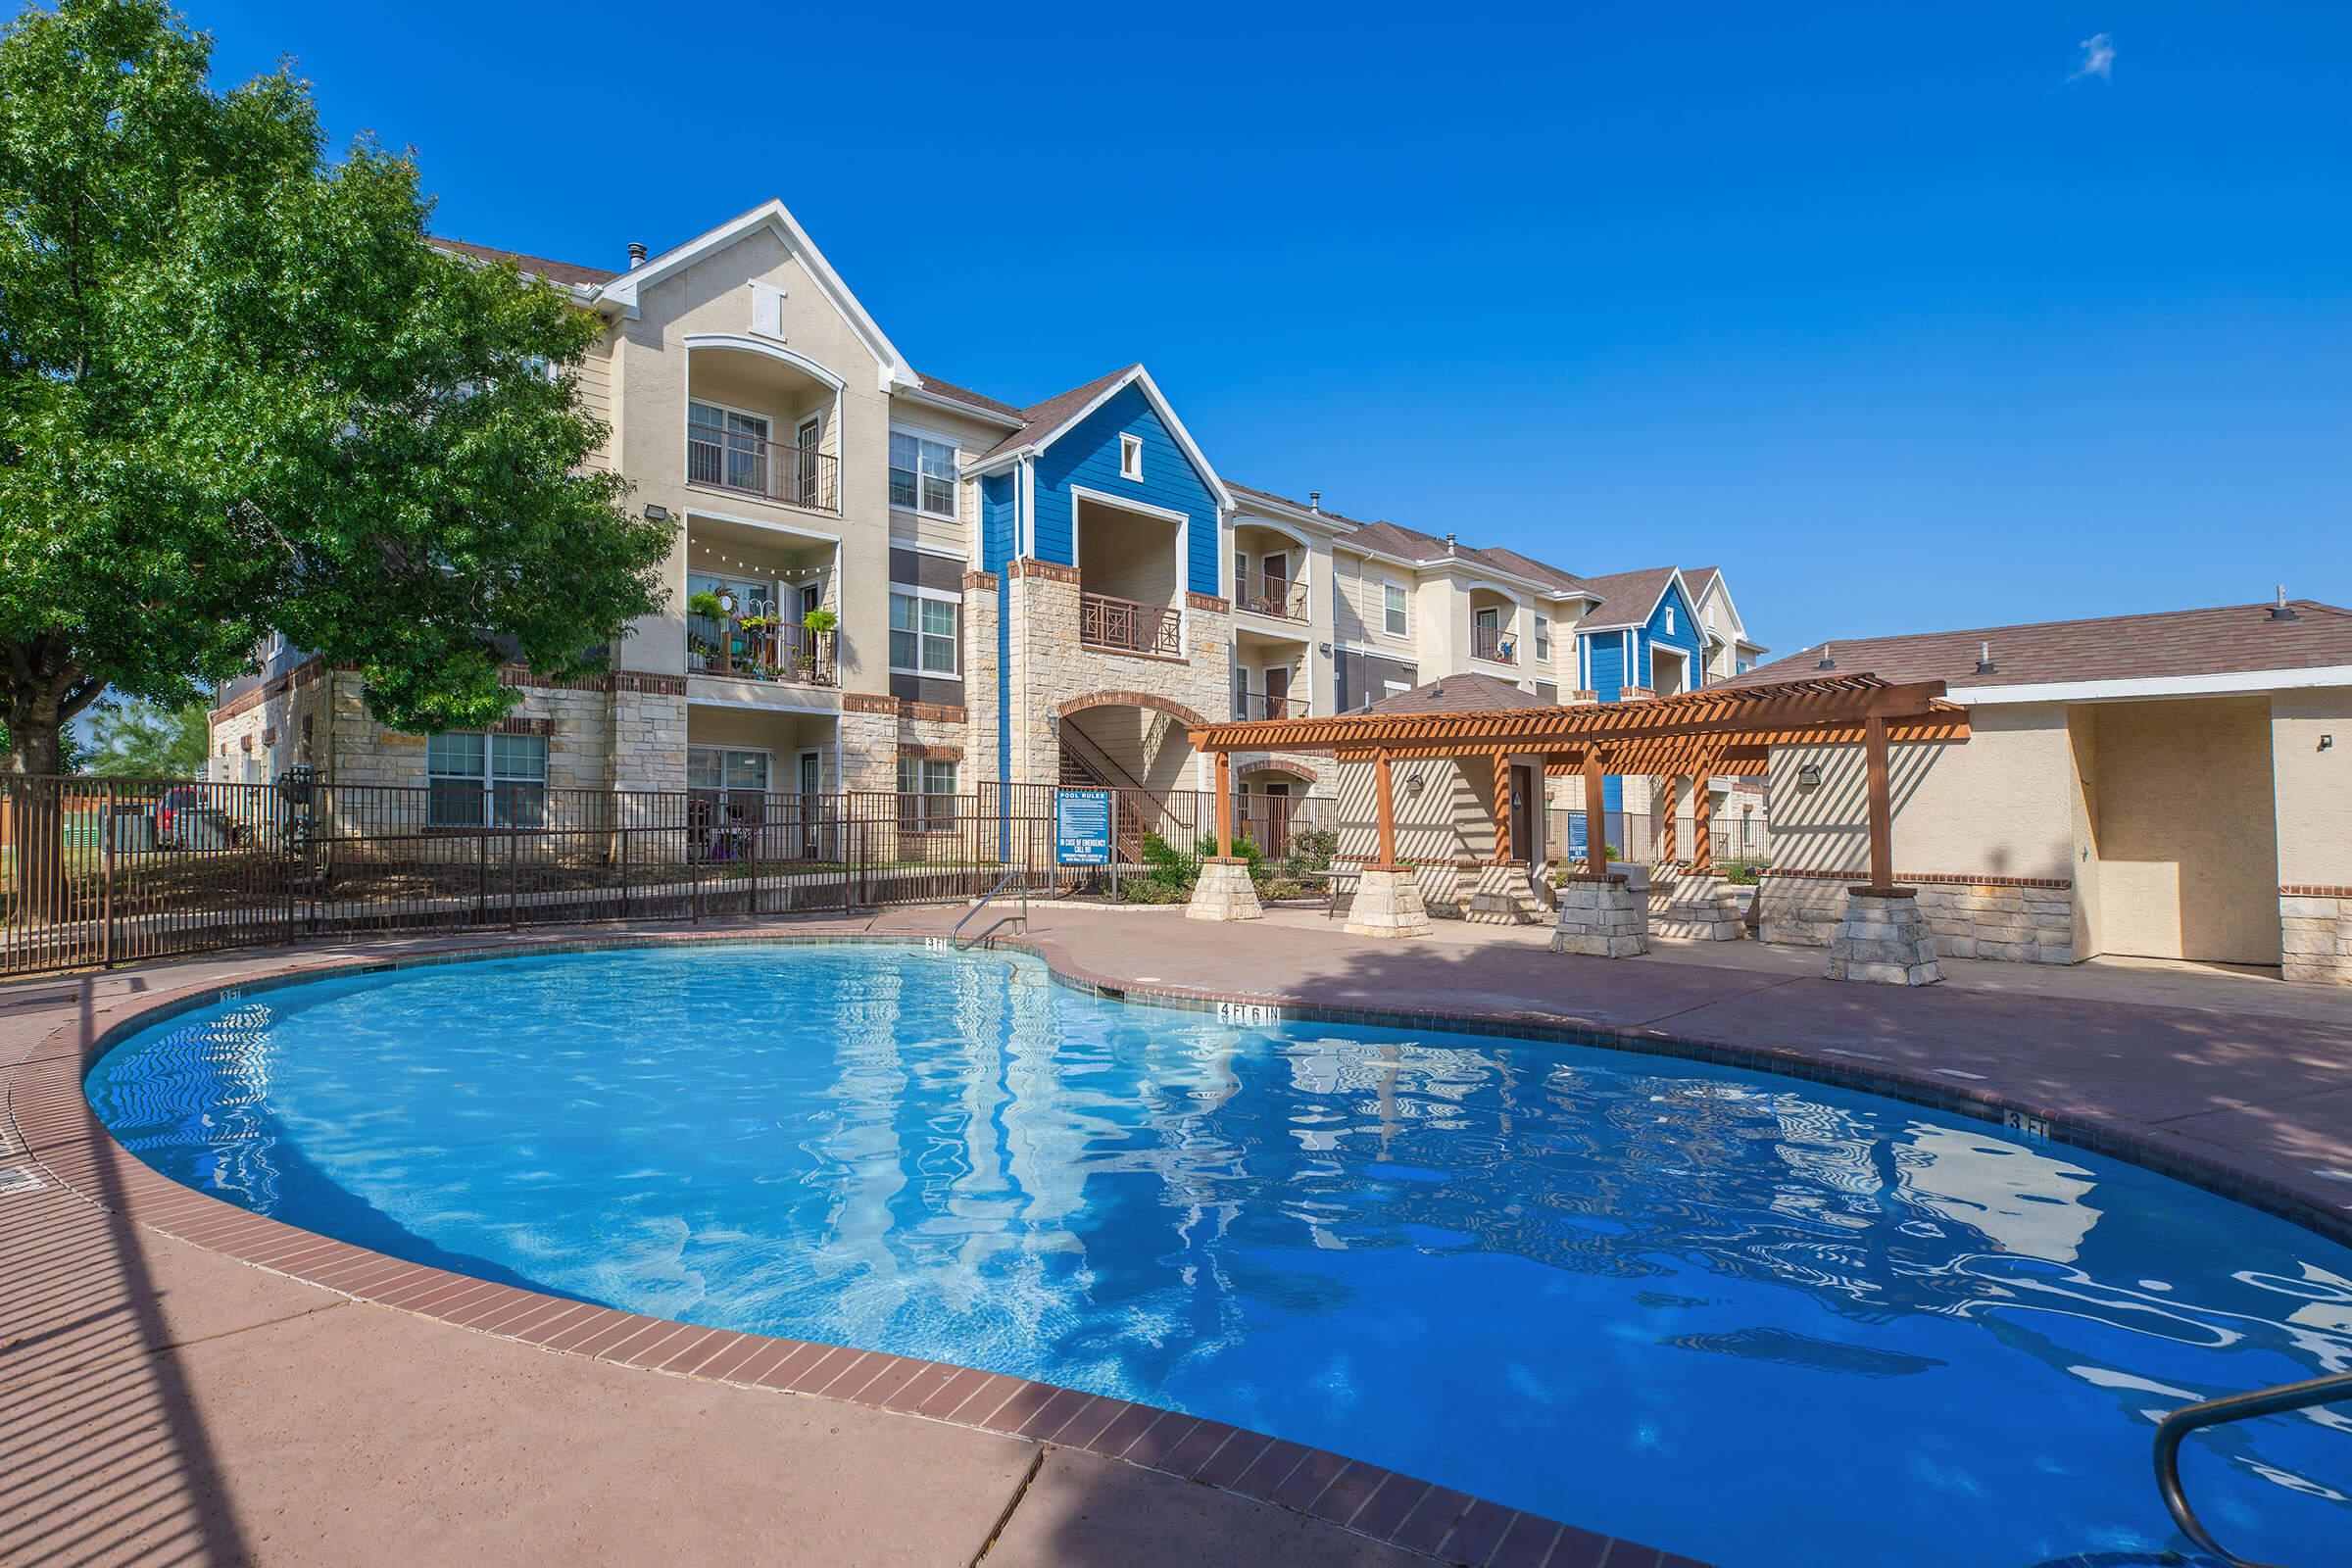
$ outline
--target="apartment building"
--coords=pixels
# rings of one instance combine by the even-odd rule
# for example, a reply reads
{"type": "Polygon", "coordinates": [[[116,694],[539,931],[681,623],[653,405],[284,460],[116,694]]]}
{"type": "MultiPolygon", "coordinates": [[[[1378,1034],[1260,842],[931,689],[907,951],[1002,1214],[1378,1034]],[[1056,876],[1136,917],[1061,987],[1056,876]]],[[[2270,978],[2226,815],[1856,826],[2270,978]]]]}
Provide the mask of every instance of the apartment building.
{"type": "MultiPolygon", "coordinates": [[[[1186,727],[1229,714],[1285,716],[1350,709],[1460,669],[1504,679],[1542,702],[1677,690],[1742,671],[1757,657],[1720,570],[1671,567],[1587,578],[1514,553],[1341,514],[1222,479],[1149,372],[1136,364],[1031,406],[1012,406],[913,368],[781,204],[772,202],[680,245],[612,271],[519,255],[511,259],[608,322],[579,376],[584,397],[612,433],[597,461],[632,480],[631,505],[675,527],[663,611],[632,626],[601,679],[561,686],[514,669],[517,708],[489,734],[395,734],[368,719],[356,679],[286,647],[267,650],[255,673],[223,690],[213,727],[214,777],[261,779],[305,760],[338,783],[432,784],[436,810],[455,825],[497,819],[549,788],[688,791],[705,798],[850,790],[948,795],[984,781],[1106,783],[1163,790],[1206,785],[1186,727]]],[[[1271,794],[1330,791],[1315,759],[1245,759],[1244,784],[1271,794]]],[[[510,254],[444,240],[451,253],[489,260],[510,254]]]]}

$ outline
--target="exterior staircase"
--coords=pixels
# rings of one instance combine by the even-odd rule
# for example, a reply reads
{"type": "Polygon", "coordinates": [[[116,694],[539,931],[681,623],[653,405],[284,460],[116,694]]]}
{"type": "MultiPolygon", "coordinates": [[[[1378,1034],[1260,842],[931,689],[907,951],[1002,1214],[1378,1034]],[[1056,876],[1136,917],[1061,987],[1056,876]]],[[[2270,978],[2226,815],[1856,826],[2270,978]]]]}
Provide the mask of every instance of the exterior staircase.
{"type": "MultiPolygon", "coordinates": [[[[1158,801],[1129,776],[1122,768],[1071,723],[1063,721],[1057,781],[1062,787],[1106,790],[1112,795],[1113,837],[1118,859],[1125,864],[1141,864],[1143,836],[1153,827],[1140,801],[1158,801]]],[[[1152,819],[1165,812],[1153,811],[1152,819]]]]}

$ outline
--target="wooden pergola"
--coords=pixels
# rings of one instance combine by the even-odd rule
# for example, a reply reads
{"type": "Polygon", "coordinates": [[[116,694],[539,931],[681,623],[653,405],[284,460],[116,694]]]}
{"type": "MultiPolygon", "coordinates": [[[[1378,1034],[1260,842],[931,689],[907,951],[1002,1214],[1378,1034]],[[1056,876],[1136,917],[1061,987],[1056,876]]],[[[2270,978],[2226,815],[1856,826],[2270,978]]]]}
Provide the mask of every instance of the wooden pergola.
{"type": "MultiPolygon", "coordinates": [[[[1359,712],[1323,717],[1214,723],[1188,731],[1193,746],[1214,756],[1218,845],[1229,852],[1233,841],[1230,757],[1235,752],[1310,750],[1372,764],[1379,839],[1379,869],[1397,869],[1392,768],[1396,761],[1445,760],[1466,764],[1487,758],[1494,769],[1495,858],[1507,858],[1510,840],[1508,770],[1513,759],[1541,757],[1546,775],[1582,772],[1588,813],[1586,876],[1605,876],[1602,784],[1608,774],[1664,777],[1674,791],[1684,779],[1694,780],[1692,868],[1712,870],[1711,822],[1706,781],[1716,773],[1762,770],[1773,745],[1861,743],[1866,753],[1871,891],[1892,888],[1891,807],[1887,758],[1889,741],[1965,741],[1969,734],[1967,710],[1943,700],[1943,681],[1895,684],[1860,673],[1699,690],[1664,698],[1480,711],[1359,712]]],[[[1663,847],[1675,858],[1671,808],[1663,847]]]]}

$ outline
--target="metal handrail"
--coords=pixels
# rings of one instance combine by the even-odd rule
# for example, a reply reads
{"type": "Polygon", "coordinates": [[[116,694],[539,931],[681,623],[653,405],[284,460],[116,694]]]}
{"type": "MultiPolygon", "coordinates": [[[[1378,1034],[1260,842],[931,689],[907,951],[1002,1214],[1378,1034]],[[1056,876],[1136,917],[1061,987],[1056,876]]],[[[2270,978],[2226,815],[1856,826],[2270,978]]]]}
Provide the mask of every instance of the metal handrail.
{"type": "Polygon", "coordinates": [[[2269,1388],[2188,1404],[2170,1413],[2158,1424],[2152,1455],[2160,1494],[2175,1523],[2189,1541],[2230,1568],[2276,1568],[2234,1555],[2220,1545],[2193,1510],[2185,1496],[2179,1467],[2179,1449],[2188,1433],[2203,1428],[2295,1410],[2352,1398],[2352,1372],[2269,1388]]]}
{"type": "Polygon", "coordinates": [[[950,944],[956,952],[964,952],[985,938],[985,932],[967,942],[957,941],[965,925],[982,911],[1010,884],[1018,882],[1020,893],[1019,928],[1025,934],[1028,926],[1028,891],[1026,865],[1016,865],[1007,871],[953,926],[949,935],[950,944]]]}

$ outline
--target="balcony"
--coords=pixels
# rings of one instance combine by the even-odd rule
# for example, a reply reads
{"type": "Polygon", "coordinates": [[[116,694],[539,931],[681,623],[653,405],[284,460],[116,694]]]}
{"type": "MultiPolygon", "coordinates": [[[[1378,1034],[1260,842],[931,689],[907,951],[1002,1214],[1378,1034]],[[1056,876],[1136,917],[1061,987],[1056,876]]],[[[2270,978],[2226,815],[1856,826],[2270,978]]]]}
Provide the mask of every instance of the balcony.
{"type": "Polygon", "coordinates": [[[839,511],[838,463],[832,454],[757,438],[740,432],[692,427],[688,434],[688,484],[826,512],[839,511]]]}
{"type": "Polygon", "coordinates": [[[1237,691],[1235,719],[1246,720],[1301,718],[1308,716],[1308,704],[1304,698],[1237,691]]]}
{"type": "Polygon", "coordinates": [[[1471,653],[1473,658],[1506,663],[1516,663],[1517,637],[1505,627],[1476,623],[1472,628],[1471,653]]]}
{"type": "Polygon", "coordinates": [[[1309,603],[1307,585],[1301,580],[1255,570],[1244,574],[1237,584],[1236,610],[1303,624],[1309,620],[1309,603]]]}
{"type": "Polygon", "coordinates": [[[1080,598],[1080,642],[1084,647],[1176,659],[1183,657],[1181,612],[1168,607],[1082,592],[1080,598]]]}
{"type": "Polygon", "coordinates": [[[837,687],[840,683],[836,631],[777,624],[768,617],[754,615],[735,622],[699,614],[687,616],[688,668],[691,672],[801,686],[837,687]]]}

